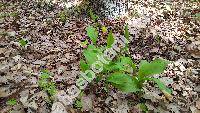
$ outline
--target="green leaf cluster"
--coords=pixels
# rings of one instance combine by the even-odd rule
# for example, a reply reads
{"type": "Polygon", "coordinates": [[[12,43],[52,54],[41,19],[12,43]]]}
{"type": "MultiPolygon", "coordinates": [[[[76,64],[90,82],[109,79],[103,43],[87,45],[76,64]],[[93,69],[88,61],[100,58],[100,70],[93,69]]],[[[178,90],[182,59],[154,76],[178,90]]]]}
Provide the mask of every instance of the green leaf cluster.
{"type": "Polygon", "coordinates": [[[17,100],[13,98],[11,100],[10,98],[7,102],[8,105],[13,106],[17,104],[17,100]]]}
{"type": "Polygon", "coordinates": [[[166,67],[168,63],[168,61],[160,59],[156,59],[150,63],[146,61],[145,60],[141,61],[137,75],[133,76],[129,75],[126,74],[125,76],[123,72],[116,74],[112,74],[108,77],[108,81],[113,84],[114,84],[114,86],[120,89],[123,89],[120,87],[123,87],[127,90],[123,90],[121,91],[128,92],[134,92],[141,91],[144,82],[150,80],[155,82],[162,91],[164,90],[169,93],[171,93],[170,89],[167,88],[160,80],[155,78],[151,78],[150,75],[159,74],[163,72],[166,67]],[[117,80],[124,81],[124,83],[117,84],[119,85],[117,86],[115,85],[117,80]],[[133,85],[133,87],[131,87],[128,85],[126,85],[126,83],[128,84],[132,83],[133,85]],[[128,81],[127,83],[126,79],[130,79],[129,83],[128,81]],[[110,79],[111,78],[113,79],[110,79]]]}
{"type": "Polygon", "coordinates": [[[83,107],[83,103],[82,103],[81,99],[77,99],[79,100],[76,100],[74,105],[75,105],[76,108],[81,109],[83,107]]]}
{"type": "Polygon", "coordinates": [[[19,42],[19,44],[23,47],[25,47],[28,43],[28,41],[24,39],[20,39],[19,42]]]}
{"type": "Polygon", "coordinates": [[[38,84],[40,88],[41,88],[45,91],[52,96],[56,93],[56,88],[55,83],[50,81],[50,75],[48,71],[47,70],[43,70],[39,78],[38,84]]]}
{"type": "MultiPolygon", "coordinates": [[[[166,68],[169,63],[169,61],[162,59],[156,59],[150,62],[143,60],[140,63],[138,67],[136,65],[131,58],[129,54],[125,54],[123,55],[119,53],[114,59],[107,64],[103,64],[103,70],[99,75],[97,78],[102,78],[101,75],[104,74],[105,76],[106,81],[111,84],[115,87],[124,92],[135,92],[133,93],[141,92],[143,87],[144,82],[149,81],[153,81],[157,84],[161,91],[162,91],[170,95],[171,94],[171,90],[164,85],[160,80],[152,77],[152,75],[159,74],[161,74],[166,68]]],[[[90,44],[83,52],[84,57],[80,62],[80,67],[83,72],[87,70],[91,67],[93,63],[99,60],[98,57],[99,56],[103,54],[104,50],[111,48],[115,40],[115,38],[113,35],[112,30],[109,31],[107,38],[107,46],[97,46],[96,44],[98,36],[98,33],[95,27],[90,26],[85,30],[87,30],[87,34],[90,39],[92,40],[93,44],[90,44]]],[[[124,36],[128,41],[127,40],[126,45],[124,48],[128,48],[129,38],[130,37],[128,29],[128,25],[126,25],[124,31],[124,36]]]]}
{"type": "Polygon", "coordinates": [[[58,14],[58,18],[59,18],[61,22],[65,23],[68,18],[68,14],[67,11],[64,10],[64,11],[59,12],[58,14]]]}

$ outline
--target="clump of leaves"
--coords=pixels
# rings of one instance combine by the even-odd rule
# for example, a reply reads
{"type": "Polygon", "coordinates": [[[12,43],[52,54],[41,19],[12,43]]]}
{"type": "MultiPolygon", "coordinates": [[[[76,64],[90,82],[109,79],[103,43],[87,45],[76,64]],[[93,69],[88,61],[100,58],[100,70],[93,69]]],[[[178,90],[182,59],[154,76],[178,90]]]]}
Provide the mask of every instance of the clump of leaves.
{"type": "Polygon", "coordinates": [[[20,38],[19,43],[22,47],[24,47],[28,44],[28,40],[22,39],[21,40],[20,38]]]}
{"type": "MultiPolygon", "coordinates": [[[[154,81],[165,95],[170,96],[171,92],[171,90],[164,85],[159,79],[155,78],[151,77],[153,76],[151,75],[160,74],[164,71],[167,66],[169,62],[169,61],[162,59],[156,59],[150,62],[146,61],[147,60],[142,60],[139,65],[138,70],[137,69],[136,64],[132,61],[131,57],[126,57],[130,55],[124,55],[119,53],[113,60],[108,63],[104,63],[102,72],[100,72],[107,76],[105,78],[107,82],[111,84],[115,87],[124,92],[128,93],[132,92],[137,94],[142,92],[144,82],[149,81],[154,81]]],[[[85,71],[91,68],[94,63],[98,61],[98,56],[102,55],[104,50],[112,47],[112,45],[114,42],[115,38],[112,33],[112,31],[109,32],[107,39],[107,46],[99,46],[95,45],[97,40],[98,34],[98,33],[95,27],[90,26],[85,30],[87,30],[87,34],[92,41],[93,43],[88,46],[88,48],[83,51],[84,59],[81,60],[80,65],[82,71],[85,71]]],[[[124,31],[124,37],[128,40],[129,38],[128,25],[126,25],[124,31]]],[[[126,41],[125,48],[129,47],[128,46],[129,41],[126,41]]],[[[98,74],[99,76],[103,74],[98,74]]]]}
{"type": "Polygon", "coordinates": [[[154,61],[150,62],[150,63],[145,60],[142,60],[140,63],[139,70],[136,75],[133,76],[129,74],[127,74],[123,72],[111,74],[107,79],[108,83],[109,82],[116,87],[121,90],[125,92],[138,92],[142,90],[143,84],[146,81],[150,81],[148,80],[154,81],[163,92],[168,93],[170,94],[171,92],[160,80],[155,78],[151,78],[151,76],[155,74],[159,74],[163,72],[164,71],[166,67],[169,62],[165,60],[161,59],[155,59],[154,61]]]}
{"type": "Polygon", "coordinates": [[[48,70],[43,70],[41,73],[40,77],[39,78],[38,84],[40,88],[47,92],[50,96],[53,96],[56,92],[56,87],[54,82],[51,82],[50,76],[50,72],[49,74],[48,70]]]}
{"type": "Polygon", "coordinates": [[[7,102],[8,105],[12,106],[17,104],[17,100],[13,98],[14,99],[9,99],[7,102]]]}
{"type": "Polygon", "coordinates": [[[82,109],[83,105],[82,101],[79,99],[77,99],[74,104],[75,108],[82,109]]]}
{"type": "Polygon", "coordinates": [[[61,22],[65,23],[68,18],[67,14],[68,16],[67,11],[61,11],[58,15],[59,18],[61,22]]]}

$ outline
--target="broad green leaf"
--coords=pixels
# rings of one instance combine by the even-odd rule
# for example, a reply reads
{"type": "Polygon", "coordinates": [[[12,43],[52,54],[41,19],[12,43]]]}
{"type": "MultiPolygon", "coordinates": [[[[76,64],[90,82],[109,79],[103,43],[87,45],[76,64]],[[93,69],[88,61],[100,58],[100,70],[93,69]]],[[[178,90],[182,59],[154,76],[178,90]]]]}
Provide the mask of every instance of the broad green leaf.
{"type": "Polygon", "coordinates": [[[117,70],[115,66],[115,63],[113,62],[109,62],[109,64],[104,64],[104,70],[110,72],[115,71],[113,70],[117,70]]]}
{"type": "Polygon", "coordinates": [[[196,13],[195,16],[199,18],[200,18],[200,13],[196,13]]]}
{"type": "Polygon", "coordinates": [[[172,90],[166,87],[166,85],[158,79],[156,78],[146,78],[146,80],[150,80],[155,82],[158,86],[161,91],[163,92],[167,99],[171,101],[172,97],[171,92],[172,94],[172,90]]]}
{"type": "Polygon", "coordinates": [[[126,24],[125,28],[124,35],[127,40],[129,40],[129,33],[128,28],[128,24],[126,24]]]}
{"type": "Polygon", "coordinates": [[[145,80],[150,80],[155,82],[158,86],[161,91],[164,90],[168,93],[171,94],[172,93],[171,89],[167,88],[165,84],[158,79],[156,78],[145,78],[145,80]]]}
{"type": "Polygon", "coordinates": [[[23,47],[27,45],[28,43],[28,41],[26,40],[23,39],[19,40],[20,45],[23,47]]]}
{"type": "Polygon", "coordinates": [[[136,70],[136,65],[133,63],[131,58],[123,56],[121,56],[121,57],[113,61],[108,64],[104,64],[104,70],[108,72],[121,72],[121,71],[125,72],[132,73],[132,71],[136,70]]]}
{"type": "Polygon", "coordinates": [[[114,86],[124,92],[135,92],[140,90],[137,86],[136,82],[133,80],[131,76],[121,73],[115,73],[113,74],[108,77],[107,76],[107,81],[109,82],[114,86]]]}
{"type": "Polygon", "coordinates": [[[115,73],[111,75],[107,78],[108,83],[109,82],[111,82],[117,84],[125,84],[126,82],[131,83],[132,81],[132,80],[131,76],[121,73],[115,73]]]}
{"type": "Polygon", "coordinates": [[[107,47],[110,48],[111,48],[112,44],[114,43],[114,39],[113,35],[112,30],[111,30],[108,35],[107,40],[107,47]]]}
{"type": "Polygon", "coordinates": [[[90,66],[92,64],[97,60],[97,53],[93,52],[95,51],[84,50],[83,53],[84,57],[85,55],[86,60],[90,66]]]}
{"type": "Polygon", "coordinates": [[[124,66],[125,64],[127,68],[132,68],[132,70],[135,70],[136,69],[136,65],[135,65],[130,57],[123,57],[125,56],[121,57],[121,62],[124,66]]]}
{"type": "Polygon", "coordinates": [[[97,39],[98,35],[98,31],[96,30],[97,29],[92,26],[89,26],[86,28],[87,34],[92,41],[94,45],[95,44],[96,44],[97,39]]]}
{"type": "Polygon", "coordinates": [[[96,50],[97,48],[93,45],[90,44],[90,46],[89,44],[87,50],[96,50]]]}
{"type": "Polygon", "coordinates": [[[169,62],[169,61],[164,60],[160,59],[157,59],[151,62],[150,63],[144,60],[143,59],[140,63],[139,72],[139,76],[141,77],[157,74],[159,74],[163,72],[167,66],[169,62]]]}
{"type": "Polygon", "coordinates": [[[81,71],[87,71],[85,70],[89,69],[88,63],[87,65],[84,60],[81,59],[80,62],[80,67],[81,71]]]}
{"type": "Polygon", "coordinates": [[[120,58],[120,62],[124,65],[128,64],[129,65],[131,66],[133,63],[131,58],[129,57],[121,56],[120,58]]]}
{"type": "Polygon", "coordinates": [[[133,81],[130,83],[120,84],[116,84],[114,85],[113,83],[113,87],[114,86],[120,90],[126,93],[135,92],[140,91],[139,87],[138,89],[136,85],[133,81]]]}
{"type": "Polygon", "coordinates": [[[98,59],[97,55],[100,54],[101,54],[101,48],[97,48],[99,49],[95,48],[95,46],[91,45],[89,45],[87,49],[83,51],[83,55],[84,55],[87,62],[87,65],[88,63],[90,67],[94,62],[98,60],[98,59]]]}

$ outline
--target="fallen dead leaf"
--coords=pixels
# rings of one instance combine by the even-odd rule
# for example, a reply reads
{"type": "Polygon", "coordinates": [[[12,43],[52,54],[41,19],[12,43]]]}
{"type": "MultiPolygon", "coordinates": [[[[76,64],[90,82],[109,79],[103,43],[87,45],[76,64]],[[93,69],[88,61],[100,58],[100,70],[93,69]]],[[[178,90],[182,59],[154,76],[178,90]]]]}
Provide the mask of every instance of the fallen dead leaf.
{"type": "Polygon", "coordinates": [[[52,108],[52,109],[51,113],[68,113],[65,108],[63,104],[59,102],[55,102],[57,103],[53,103],[52,108]]]}
{"type": "Polygon", "coordinates": [[[196,100],[196,105],[197,109],[199,109],[200,111],[200,98],[197,102],[196,100]]]}

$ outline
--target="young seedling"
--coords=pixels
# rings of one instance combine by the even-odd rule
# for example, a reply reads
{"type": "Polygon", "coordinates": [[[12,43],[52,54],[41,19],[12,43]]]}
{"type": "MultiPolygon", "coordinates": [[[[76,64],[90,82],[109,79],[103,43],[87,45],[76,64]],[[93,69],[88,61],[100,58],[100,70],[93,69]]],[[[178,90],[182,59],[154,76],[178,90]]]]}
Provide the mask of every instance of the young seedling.
{"type": "Polygon", "coordinates": [[[74,104],[76,108],[81,109],[82,109],[83,105],[82,101],[79,99],[78,98],[75,102],[75,104],[74,104]]]}
{"type": "Polygon", "coordinates": [[[47,92],[50,96],[53,96],[56,92],[56,88],[55,83],[50,81],[50,75],[48,71],[49,70],[42,70],[42,72],[39,78],[38,84],[40,88],[47,92]]]}
{"type": "Polygon", "coordinates": [[[7,102],[8,105],[13,106],[17,104],[17,100],[15,99],[9,99],[7,102]]]}
{"type": "Polygon", "coordinates": [[[65,23],[67,19],[67,12],[65,11],[61,11],[58,15],[59,18],[61,22],[65,23]]]}
{"type": "Polygon", "coordinates": [[[20,46],[24,47],[28,44],[28,40],[22,39],[20,39],[19,42],[20,46]]]}

